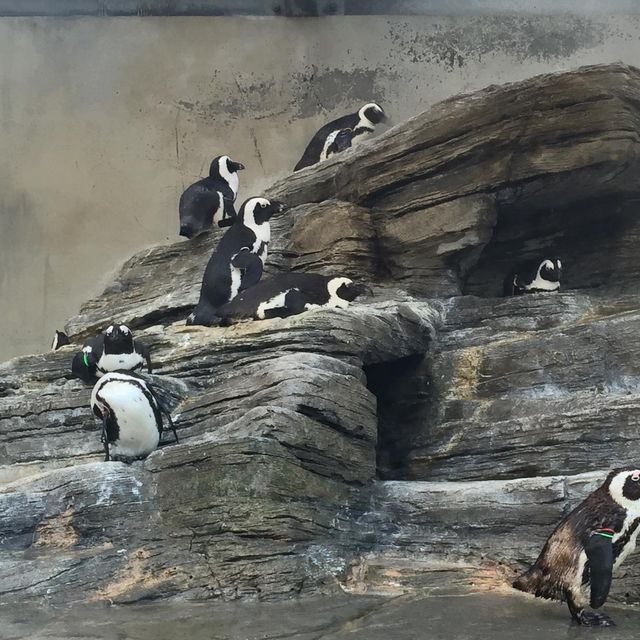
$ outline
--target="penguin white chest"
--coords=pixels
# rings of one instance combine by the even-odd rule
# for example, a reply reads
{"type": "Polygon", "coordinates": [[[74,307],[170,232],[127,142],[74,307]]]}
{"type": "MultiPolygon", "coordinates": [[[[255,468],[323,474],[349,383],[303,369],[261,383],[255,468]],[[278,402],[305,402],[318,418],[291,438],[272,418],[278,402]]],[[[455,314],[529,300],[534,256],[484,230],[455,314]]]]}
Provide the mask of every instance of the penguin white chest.
{"type": "MultiPolygon", "coordinates": [[[[615,561],[614,566],[614,570],[618,568],[624,561],[636,548],[637,538],[640,531],[640,527],[636,527],[635,531],[631,535],[626,545],[622,549],[615,561]]],[[[634,521],[639,518],[637,514],[632,513],[627,515],[621,532],[615,535],[613,542],[614,544],[629,528],[633,526],[634,521]]]]}
{"type": "Polygon", "coordinates": [[[99,377],[106,372],[119,371],[117,370],[130,371],[134,371],[142,368],[144,361],[143,357],[135,351],[131,353],[117,354],[102,354],[97,364],[98,370],[97,375],[99,377]]]}
{"type": "Polygon", "coordinates": [[[148,455],[157,448],[160,436],[153,408],[147,397],[138,386],[130,383],[116,380],[112,380],[102,385],[96,394],[96,401],[102,410],[110,411],[115,417],[119,431],[117,440],[110,444],[112,455],[131,457],[136,457],[148,455]]]}
{"type": "Polygon", "coordinates": [[[230,264],[230,271],[231,283],[229,301],[233,299],[238,295],[240,288],[242,280],[242,273],[240,269],[230,264]]]}
{"type": "Polygon", "coordinates": [[[237,195],[239,184],[239,177],[237,173],[233,171],[230,175],[227,181],[232,191],[234,196],[234,200],[237,195]]]}
{"type": "Polygon", "coordinates": [[[218,191],[218,196],[219,200],[218,204],[213,216],[213,221],[215,225],[222,220],[224,216],[224,201],[223,194],[218,191]]]}

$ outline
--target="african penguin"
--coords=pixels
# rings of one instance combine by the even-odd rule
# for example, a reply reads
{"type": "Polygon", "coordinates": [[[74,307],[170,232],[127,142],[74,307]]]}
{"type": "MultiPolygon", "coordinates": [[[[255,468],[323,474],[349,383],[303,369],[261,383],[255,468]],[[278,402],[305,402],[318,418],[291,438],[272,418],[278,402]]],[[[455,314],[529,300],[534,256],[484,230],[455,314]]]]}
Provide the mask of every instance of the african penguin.
{"type": "Polygon", "coordinates": [[[87,383],[91,383],[106,373],[114,371],[139,371],[146,363],[147,371],[151,374],[152,368],[149,350],[142,344],[134,339],[131,331],[125,324],[113,323],[103,333],[87,340],[84,344],[82,350],[75,355],[72,362],[72,373],[87,383]]]}
{"type": "Polygon", "coordinates": [[[70,341],[66,333],[62,332],[63,331],[56,330],[52,343],[51,348],[52,351],[56,351],[63,346],[70,344],[70,341]]]}
{"type": "Polygon", "coordinates": [[[94,414],[103,424],[102,437],[105,453],[105,461],[112,459],[122,459],[126,461],[145,457],[157,448],[163,431],[162,413],[166,415],[177,443],[178,438],[170,415],[157,400],[150,384],[141,378],[124,372],[110,372],[101,377],[93,388],[91,396],[91,407],[94,414]]]}
{"type": "Polygon", "coordinates": [[[612,573],[635,548],[640,522],[640,469],[624,468],[611,471],[603,484],[562,520],[550,536],[533,566],[513,583],[514,588],[531,593],[538,597],[566,601],[572,617],[577,623],[587,626],[610,626],[614,624],[608,616],[584,609],[588,604],[597,609],[605,603],[611,586],[612,573]]]}
{"type": "Polygon", "coordinates": [[[308,273],[284,273],[265,280],[244,291],[231,301],[218,309],[216,313],[220,324],[225,326],[252,319],[257,320],[295,315],[311,309],[330,308],[345,308],[357,297],[367,291],[363,285],[353,283],[349,278],[327,276],[308,273]]]}
{"type": "Polygon", "coordinates": [[[232,299],[241,291],[257,283],[261,277],[270,239],[270,218],[276,213],[283,211],[286,207],[283,203],[259,197],[253,197],[244,202],[238,214],[238,219],[224,234],[213,253],[205,269],[201,289],[200,298],[195,310],[187,319],[187,324],[209,326],[215,319],[215,310],[232,299]]]}
{"type": "Polygon", "coordinates": [[[514,296],[527,293],[544,292],[557,292],[560,288],[560,279],[562,271],[562,265],[560,259],[555,257],[536,259],[521,263],[512,269],[506,277],[503,284],[503,296],[514,296]]]}
{"type": "Polygon", "coordinates": [[[237,172],[245,168],[242,164],[231,160],[227,155],[215,157],[210,166],[209,176],[189,186],[181,195],[179,205],[180,227],[180,236],[184,236],[190,239],[211,227],[214,222],[222,227],[231,225],[236,216],[234,204],[237,194],[239,181],[237,172]]]}
{"type": "Polygon", "coordinates": [[[377,103],[367,103],[356,112],[334,120],[320,128],[308,144],[301,158],[294,168],[294,172],[309,166],[329,157],[328,148],[331,144],[335,144],[338,136],[338,141],[334,148],[333,153],[344,150],[350,146],[357,137],[361,137],[374,131],[376,125],[386,119],[385,111],[377,103]]]}

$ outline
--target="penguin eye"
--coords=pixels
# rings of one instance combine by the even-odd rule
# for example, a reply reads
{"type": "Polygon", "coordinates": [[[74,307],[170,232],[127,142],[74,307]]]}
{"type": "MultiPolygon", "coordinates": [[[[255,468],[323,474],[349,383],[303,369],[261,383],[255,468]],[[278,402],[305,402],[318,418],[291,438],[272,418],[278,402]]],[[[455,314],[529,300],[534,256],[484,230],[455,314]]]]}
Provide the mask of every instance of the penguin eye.
{"type": "Polygon", "coordinates": [[[124,325],[120,325],[120,331],[125,334],[128,334],[129,332],[129,331],[128,327],[124,325]]]}
{"type": "Polygon", "coordinates": [[[109,326],[106,331],[106,334],[111,334],[113,332],[114,328],[113,326],[109,326]]]}
{"type": "Polygon", "coordinates": [[[552,270],[554,267],[554,266],[551,260],[546,260],[543,262],[543,266],[547,268],[552,270]]]}
{"type": "Polygon", "coordinates": [[[557,267],[559,269],[561,269],[562,268],[561,261],[559,260],[556,261],[557,267]]]}
{"type": "Polygon", "coordinates": [[[640,472],[637,471],[632,474],[631,479],[635,482],[636,482],[640,481],[640,472]]]}

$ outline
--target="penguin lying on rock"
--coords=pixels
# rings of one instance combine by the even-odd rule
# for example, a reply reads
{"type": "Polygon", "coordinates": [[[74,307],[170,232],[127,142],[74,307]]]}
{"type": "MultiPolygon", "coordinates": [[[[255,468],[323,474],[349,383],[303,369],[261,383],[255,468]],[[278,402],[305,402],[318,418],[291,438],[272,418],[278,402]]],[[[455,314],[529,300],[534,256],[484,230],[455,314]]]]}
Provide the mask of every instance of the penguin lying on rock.
{"type": "Polygon", "coordinates": [[[106,373],[114,371],[139,371],[146,364],[148,373],[152,373],[152,365],[148,348],[134,339],[131,330],[124,324],[114,323],[108,327],[104,333],[89,339],[84,344],[82,350],[75,355],[72,362],[72,373],[86,383],[91,383],[106,373]]]}
{"type": "Polygon", "coordinates": [[[180,236],[184,236],[190,239],[209,228],[216,222],[220,227],[230,226],[236,218],[234,204],[237,194],[239,182],[237,172],[245,168],[243,164],[232,161],[227,155],[215,157],[210,166],[209,176],[189,186],[181,195],[179,204],[180,226],[180,236]]]}
{"type": "Polygon", "coordinates": [[[384,111],[377,103],[369,103],[361,107],[358,112],[343,116],[321,127],[312,138],[299,161],[294,167],[294,171],[313,165],[325,159],[330,155],[350,147],[356,138],[369,134],[375,130],[375,126],[387,118],[384,111]],[[329,148],[333,145],[331,152],[329,148]]]}
{"type": "Polygon", "coordinates": [[[301,313],[307,310],[325,308],[345,308],[360,295],[366,292],[367,288],[345,277],[336,277],[307,273],[285,273],[277,275],[242,292],[230,302],[219,308],[216,312],[218,323],[225,326],[248,320],[259,320],[273,318],[283,318],[301,313]]]}
{"type": "Polygon", "coordinates": [[[579,624],[587,626],[613,626],[613,622],[608,616],[584,609],[589,603],[592,608],[598,608],[606,602],[612,579],[612,573],[635,548],[640,524],[640,469],[625,468],[612,471],[602,485],[561,521],[549,538],[534,565],[513,583],[514,588],[531,593],[538,597],[566,601],[573,619],[579,624]]]}
{"type": "Polygon", "coordinates": [[[102,440],[105,452],[105,462],[111,459],[127,461],[144,458],[157,448],[163,432],[163,423],[162,414],[166,415],[176,443],[178,443],[178,437],[170,415],[157,399],[150,384],[141,378],[124,372],[110,372],[101,377],[93,388],[91,396],[91,407],[94,414],[102,423],[102,440]]]}
{"type": "Polygon", "coordinates": [[[555,258],[541,258],[521,263],[512,269],[506,277],[503,284],[503,296],[514,296],[529,293],[559,291],[562,266],[560,259],[555,258]]]}
{"type": "Polygon", "coordinates": [[[213,253],[205,269],[201,289],[200,298],[195,310],[187,319],[187,324],[209,326],[214,322],[216,309],[233,299],[239,292],[258,283],[261,277],[270,239],[270,218],[275,214],[286,210],[283,203],[259,197],[249,198],[242,206],[236,221],[224,234],[213,253]]]}

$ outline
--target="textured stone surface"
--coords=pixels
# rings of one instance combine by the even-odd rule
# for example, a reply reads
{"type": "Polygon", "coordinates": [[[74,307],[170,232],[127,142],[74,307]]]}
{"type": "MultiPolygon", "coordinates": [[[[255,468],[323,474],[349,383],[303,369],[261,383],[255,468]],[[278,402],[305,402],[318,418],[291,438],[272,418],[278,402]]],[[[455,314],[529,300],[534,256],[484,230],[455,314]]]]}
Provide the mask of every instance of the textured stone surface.
{"type": "MultiPolygon", "coordinates": [[[[184,319],[197,297],[202,271],[218,237],[215,232],[188,243],[150,249],[130,259],[103,295],[88,302],[67,326],[75,344],[51,354],[21,357],[0,365],[0,602],[17,602],[30,595],[54,602],[101,601],[126,602],[177,595],[193,599],[252,597],[266,599],[339,590],[394,593],[417,589],[506,589],[514,573],[533,560],[557,521],[614,465],[638,463],[640,298],[634,285],[640,272],[636,227],[639,71],[621,64],[535,79],[450,99],[340,158],[295,174],[269,191],[294,207],[273,221],[267,272],[294,270],[344,274],[372,284],[373,293],[344,310],[316,311],[285,319],[246,323],[227,328],[185,327],[184,319]],[[89,389],[69,377],[69,361],[80,340],[116,319],[129,323],[154,354],[154,381],[172,411],[181,440],[130,466],[102,462],[99,428],[88,408],[89,389]],[[566,269],[562,294],[491,298],[511,261],[542,251],[561,254],[566,269]]],[[[640,564],[632,559],[614,583],[615,599],[637,601],[640,564]]]]}

